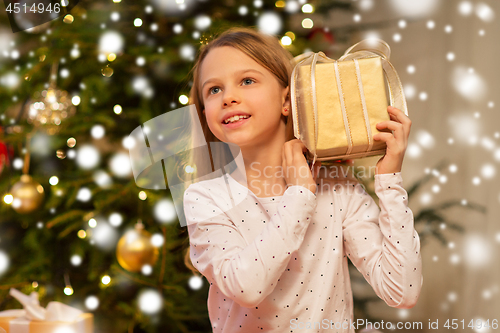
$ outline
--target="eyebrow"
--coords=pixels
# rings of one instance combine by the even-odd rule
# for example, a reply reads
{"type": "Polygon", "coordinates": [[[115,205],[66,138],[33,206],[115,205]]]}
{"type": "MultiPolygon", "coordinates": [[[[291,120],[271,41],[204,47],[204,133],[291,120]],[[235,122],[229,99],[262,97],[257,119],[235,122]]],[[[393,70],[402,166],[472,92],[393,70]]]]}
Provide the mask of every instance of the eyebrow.
{"type": "MultiPolygon", "coordinates": [[[[253,72],[257,73],[261,75],[265,75],[263,73],[257,70],[253,69],[242,69],[244,70],[237,71],[236,74],[238,75],[249,72],[253,72]]],[[[202,86],[202,91],[206,84],[216,80],[215,78],[210,78],[204,82],[202,86]]]]}

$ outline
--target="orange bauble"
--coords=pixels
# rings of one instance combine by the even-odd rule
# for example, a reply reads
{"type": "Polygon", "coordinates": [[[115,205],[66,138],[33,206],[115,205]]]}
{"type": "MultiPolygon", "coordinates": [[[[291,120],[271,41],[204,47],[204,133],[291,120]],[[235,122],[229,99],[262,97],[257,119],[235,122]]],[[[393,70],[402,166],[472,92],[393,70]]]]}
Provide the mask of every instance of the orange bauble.
{"type": "Polygon", "coordinates": [[[38,209],[41,205],[43,201],[44,197],[44,190],[42,185],[34,180],[33,180],[31,176],[27,174],[21,175],[20,181],[14,184],[9,193],[13,196],[12,208],[17,212],[21,214],[27,214],[32,212],[38,209]]]}
{"type": "Polygon", "coordinates": [[[153,266],[157,260],[159,253],[158,248],[154,247],[151,241],[151,234],[145,230],[141,222],[135,225],[135,229],[127,231],[118,241],[116,253],[118,262],[125,270],[132,272],[140,272],[145,265],[153,266]]]}

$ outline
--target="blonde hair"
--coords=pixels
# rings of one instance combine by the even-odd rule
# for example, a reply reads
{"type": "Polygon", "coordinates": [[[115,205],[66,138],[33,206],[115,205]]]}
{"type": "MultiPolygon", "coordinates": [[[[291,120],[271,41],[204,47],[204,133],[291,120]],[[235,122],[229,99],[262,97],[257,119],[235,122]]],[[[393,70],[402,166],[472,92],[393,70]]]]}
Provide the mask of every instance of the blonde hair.
{"type": "MultiPolygon", "coordinates": [[[[272,36],[261,33],[252,28],[238,27],[233,27],[228,29],[200,48],[196,61],[191,71],[192,72],[193,82],[190,92],[190,104],[194,104],[196,108],[206,142],[221,142],[210,130],[205,117],[203,114],[204,104],[201,90],[200,73],[200,69],[203,61],[211,50],[218,47],[229,46],[239,50],[254,60],[259,64],[270,71],[277,79],[280,85],[284,88],[289,87],[291,75],[294,66],[292,53],[282,47],[277,38],[272,36]]],[[[283,116],[286,126],[285,133],[286,141],[294,139],[294,132],[291,109],[287,117],[283,116]]],[[[232,155],[230,151],[222,152],[213,152],[209,143],[210,155],[212,165],[214,165],[213,159],[219,157],[226,160],[220,161],[221,165],[227,165],[232,155]]],[[[184,263],[193,273],[198,272],[191,262],[190,257],[190,249],[188,246],[184,255],[184,263]]]]}

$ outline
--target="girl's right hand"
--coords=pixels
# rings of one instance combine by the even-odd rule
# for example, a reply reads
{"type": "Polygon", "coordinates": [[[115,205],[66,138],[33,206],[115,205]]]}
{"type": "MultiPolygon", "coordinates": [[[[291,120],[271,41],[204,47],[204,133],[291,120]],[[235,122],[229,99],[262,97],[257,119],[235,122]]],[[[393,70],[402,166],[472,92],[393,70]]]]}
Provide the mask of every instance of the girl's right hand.
{"type": "Polygon", "coordinates": [[[313,193],[316,193],[316,182],[321,165],[321,161],[316,161],[313,168],[314,176],[311,172],[310,168],[304,155],[307,149],[303,142],[298,139],[295,139],[285,142],[282,151],[282,167],[285,180],[287,187],[297,185],[302,186],[308,189],[313,193]]]}

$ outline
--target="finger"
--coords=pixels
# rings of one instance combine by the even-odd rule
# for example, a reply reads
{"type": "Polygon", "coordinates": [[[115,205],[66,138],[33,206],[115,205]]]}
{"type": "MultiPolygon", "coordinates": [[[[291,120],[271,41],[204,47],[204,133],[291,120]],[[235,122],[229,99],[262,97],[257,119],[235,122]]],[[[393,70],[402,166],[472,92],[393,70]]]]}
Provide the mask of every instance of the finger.
{"type": "Polygon", "coordinates": [[[407,119],[409,119],[409,117],[401,110],[393,106],[388,106],[388,108],[387,109],[390,114],[393,114],[398,117],[402,120],[407,119]]]}
{"type": "Polygon", "coordinates": [[[305,145],[302,141],[298,140],[293,144],[293,154],[294,162],[303,162],[305,161],[307,165],[307,161],[304,155],[305,152],[307,152],[307,149],[305,145]]]}
{"type": "Polygon", "coordinates": [[[321,167],[321,161],[316,161],[314,165],[314,173],[313,178],[316,182],[316,180],[319,176],[319,172],[321,167]]]}
{"type": "Polygon", "coordinates": [[[389,151],[393,154],[397,154],[404,153],[406,150],[406,145],[399,144],[396,140],[393,135],[389,133],[382,132],[375,135],[374,135],[373,139],[377,141],[382,141],[386,143],[387,148],[386,152],[390,152],[389,151]]]}
{"type": "Polygon", "coordinates": [[[387,145],[392,144],[395,139],[393,134],[384,132],[382,132],[375,134],[373,137],[373,139],[377,141],[381,141],[386,142],[387,145]]]}
{"type": "Polygon", "coordinates": [[[392,106],[388,106],[388,112],[391,118],[392,119],[403,124],[407,130],[406,132],[409,132],[409,129],[411,125],[411,119],[402,111],[392,106]]]}
{"type": "Polygon", "coordinates": [[[291,147],[292,143],[289,141],[290,142],[286,142],[283,147],[284,155],[286,164],[288,165],[291,163],[292,159],[291,147]]]}
{"type": "Polygon", "coordinates": [[[398,121],[402,123],[404,123],[410,121],[410,118],[402,111],[397,108],[390,106],[387,109],[390,116],[394,117],[398,121]]]}
{"type": "Polygon", "coordinates": [[[393,121],[384,121],[376,124],[376,128],[379,130],[386,128],[390,129],[390,130],[394,131],[394,136],[396,140],[400,140],[404,143],[405,143],[407,139],[407,135],[406,135],[404,126],[400,123],[393,121]]]}

